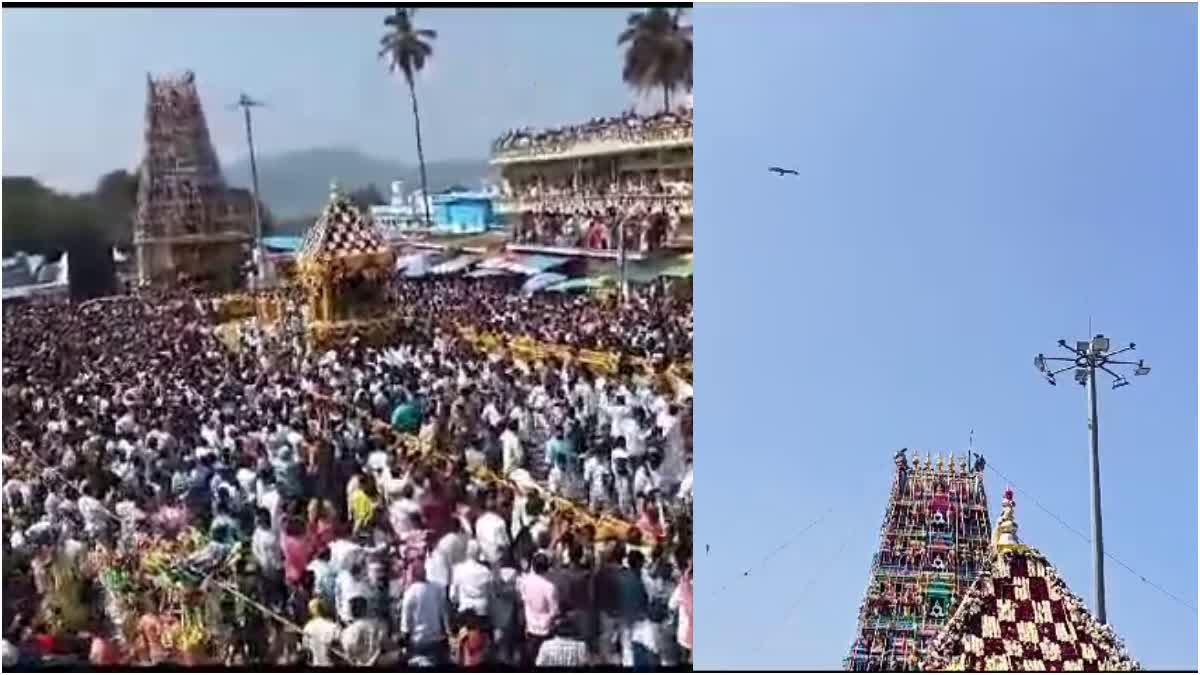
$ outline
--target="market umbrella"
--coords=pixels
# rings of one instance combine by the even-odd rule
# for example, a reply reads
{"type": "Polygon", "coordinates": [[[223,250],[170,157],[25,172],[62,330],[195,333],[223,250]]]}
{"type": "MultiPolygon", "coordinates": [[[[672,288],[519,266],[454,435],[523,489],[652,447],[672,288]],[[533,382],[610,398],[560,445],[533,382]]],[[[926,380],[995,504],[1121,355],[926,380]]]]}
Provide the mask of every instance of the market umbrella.
{"type": "Polygon", "coordinates": [[[566,276],[562,274],[550,272],[543,272],[530,277],[522,286],[521,290],[523,293],[530,294],[566,280],[566,276]]]}

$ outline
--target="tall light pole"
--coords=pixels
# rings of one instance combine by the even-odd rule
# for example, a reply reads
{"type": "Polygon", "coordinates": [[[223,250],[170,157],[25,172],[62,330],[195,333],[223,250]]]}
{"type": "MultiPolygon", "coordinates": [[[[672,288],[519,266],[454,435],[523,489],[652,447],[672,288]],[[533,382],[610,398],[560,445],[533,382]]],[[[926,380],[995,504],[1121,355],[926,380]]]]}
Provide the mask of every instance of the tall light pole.
{"type": "Polygon", "coordinates": [[[1151,369],[1140,358],[1137,362],[1117,360],[1112,357],[1135,349],[1135,344],[1131,343],[1126,347],[1110,353],[1110,340],[1102,334],[1098,334],[1089,341],[1077,341],[1074,347],[1069,346],[1066,340],[1059,339],[1058,345],[1073,355],[1069,357],[1048,357],[1040,353],[1034,358],[1034,365],[1046,378],[1050,385],[1056,385],[1055,375],[1074,369],[1075,382],[1088,388],[1088,422],[1090,449],[1091,493],[1095,608],[1097,617],[1101,623],[1107,623],[1105,602],[1104,559],[1101,506],[1101,491],[1099,474],[1098,429],[1096,378],[1097,370],[1103,371],[1113,378],[1112,389],[1117,389],[1130,384],[1129,380],[1111,368],[1117,366],[1134,366],[1134,376],[1148,375],[1151,369]],[[1054,370],[1050,362],[1066,362],[1070,364],[1054,370]]]}
{"type": "Polygon", "coordinates": [[[238,107],[243,109],[252,177],[253,205],[253,214],[255,229],[255,253],[257,260],[257,272],[259,280],[264,280],[264,261],[261,241],[262,235],[262,225],[259,201],[259,186],[252,132],[251,108],[266,106],[261,102],[253,99],[243,92],[237,102],[230,106],[231,109],[238,107]]]}
{"type": "Polygon", "coordinates": [[[627,216],[618,214],[619,220],[618,238],[619,254],[618,265],[619,269],[620,285],[619,291],[620,305],[623,309],[627,301],[628,284],[627,277],[626,227],[627,216]]]}

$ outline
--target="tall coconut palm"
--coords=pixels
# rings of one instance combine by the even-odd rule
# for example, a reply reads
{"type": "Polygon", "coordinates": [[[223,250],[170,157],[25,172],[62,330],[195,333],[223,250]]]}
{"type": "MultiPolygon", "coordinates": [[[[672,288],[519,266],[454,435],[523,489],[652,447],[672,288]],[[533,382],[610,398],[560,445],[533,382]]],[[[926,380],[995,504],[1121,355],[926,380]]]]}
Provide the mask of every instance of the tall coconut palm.
{"type": "Polygon", "coordinates": [[[630,13],[626,27],[618,37],[618,45],[626,45],[622,79],[640,92],[662,87],[664,111],[670,109],[670,94],[679,87],[691,92],[693,84],[693,27],[683,22],[684,9],[678,8],[671,10],[659,6],[642,12],[630,13]]]}
{"type": "Polygon", "coordinates": [[[393,14],[386,17],[383,24],[389,29],[381,38],[379,57],[388,59],[389,72],[402,72],[409,89],[414,120],[426,228],[431,226],[427,176],[423,148],[417,95],[415,89],[414,75],[422,70],[426,62],[434,54],[430,42],[437,38],[437,32],[430,29],[417,29],[412,22],[417,8],[396,8],[393,14]]]}

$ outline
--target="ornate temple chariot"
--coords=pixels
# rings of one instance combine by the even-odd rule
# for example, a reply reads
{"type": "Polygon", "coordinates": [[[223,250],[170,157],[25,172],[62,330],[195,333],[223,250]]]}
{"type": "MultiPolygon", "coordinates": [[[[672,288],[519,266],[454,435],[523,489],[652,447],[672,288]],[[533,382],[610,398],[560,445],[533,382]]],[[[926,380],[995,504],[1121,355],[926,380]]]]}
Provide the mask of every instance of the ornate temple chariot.
{"type": "Polygon", "coordinates": [[[398,326],[398,319],[392,311],[386,282],[393,270],[395,255],[371,219],[340,192],[336,184],[331,187],[330,200],[321,216],[306,236],[297,259],[297,275],[305,294],[305,319],[307,338],[318,348],[355,337],[374,343],[382,342],[393,336],[398,326]]]}

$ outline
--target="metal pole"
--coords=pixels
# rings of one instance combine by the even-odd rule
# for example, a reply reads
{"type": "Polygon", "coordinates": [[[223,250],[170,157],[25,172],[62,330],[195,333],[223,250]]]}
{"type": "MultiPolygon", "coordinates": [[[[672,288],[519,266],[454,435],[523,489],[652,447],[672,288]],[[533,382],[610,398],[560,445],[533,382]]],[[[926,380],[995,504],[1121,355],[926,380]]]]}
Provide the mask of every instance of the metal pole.
{"type": "Polygon", "coordinates": [[[618,236],[619,254],[620,286],[620,297],[621,307],[625,306],[627,299],[626,253],[625,226],[627,218],[620,215],[618,236]]]}
{"type": "Polygon", "coordinates": [[[1107,623],[1106,618],[1104,572],[1104,561],[1101,506],[1101,490],[1099,472],[1097,395],[1096,390],[1096,369],[1094,365],[1088,368],[1088,394],[1089,412],[1090,462],[1092,489],[1091,497],[1092,515],[1092,535],[1094,547],[1094,589],[1097,619],[1103,624],[1107,623]]]}
{"type": "Polygon", "coordinates": [[[263,271],[264,267],[263,252],[261,247],[262,229],[261,216],[259,204],[259,186],[253,142],[250,107],[249,103],[244,101],[243,106],[252,177],[253,201],[253,213],[255,225],[255,249],[258,260],[258,275],[260,280],[264,280],[263,271]]]}

